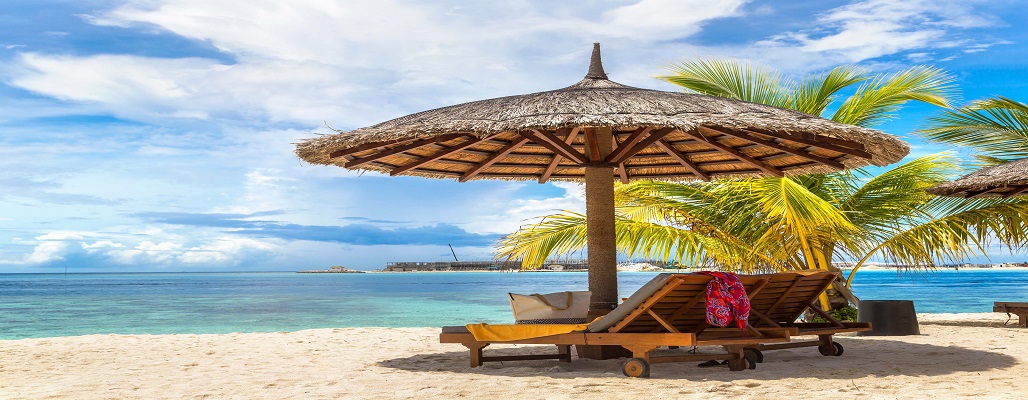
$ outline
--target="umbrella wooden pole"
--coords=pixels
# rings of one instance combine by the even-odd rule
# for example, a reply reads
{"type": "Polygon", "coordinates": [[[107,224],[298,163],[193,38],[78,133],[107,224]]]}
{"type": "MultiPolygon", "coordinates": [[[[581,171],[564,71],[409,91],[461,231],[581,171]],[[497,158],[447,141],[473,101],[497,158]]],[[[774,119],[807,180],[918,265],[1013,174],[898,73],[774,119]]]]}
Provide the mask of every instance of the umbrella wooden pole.
{"type": "MultiPolygon", "coordinates": [[[[590,316],[594,317],[607,314],[616,306],[618,293],[617,286],[615,222],[613,168],[609,166],[585,166],[588,261],[589,263],[588,282],[591,293],[590,316]]],[[[601,160],[612,152],[612,128],[591,128],[586,131],[586,153],[592,163],[601,160]]],[[[594,345],[583,346],[575,345],[580,358],[597,359],[613,359],[621,357],[630,357],[631,353],[619,346],[610,346],[594,345]]]]}
{"type": "MultiPolygon", "coordinates": [[[[617,285],[613,169],[608,166],[590,166],[585,168],[588,260],[589,264],[588,288],[592,293],[591,309],[605,313],[616,306],[618,293],[617,285]]],[[[611,152],[612,132],[611,128],[595,128],[596,141],[587,140],[587,145],[597,143],[598,152],[586,149],[590,156],[606,157],[611,152]]]]}

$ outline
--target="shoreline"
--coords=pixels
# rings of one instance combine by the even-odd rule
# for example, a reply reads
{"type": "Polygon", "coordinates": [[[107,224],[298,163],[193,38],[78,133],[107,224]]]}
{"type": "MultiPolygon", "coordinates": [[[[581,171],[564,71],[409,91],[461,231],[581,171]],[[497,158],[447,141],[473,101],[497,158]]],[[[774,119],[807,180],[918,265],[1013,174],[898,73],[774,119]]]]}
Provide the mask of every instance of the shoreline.
{"type": "MultiPolygon", "coordinates": [[[[548,360],[492,362],[478,368],[469,368],[467,349],[459,345],[438,343],[439,328],[344,328],[265,333],[188,335],[101,335],[0,341],[5,363],[0,363],[0,390],[13,399],[59,399],[297,398],[312,399],[481,398],[694,398],[701,399],[776,398],[835,398],[862,395],[868,398],[1018,398],[1028,361],[1028,329],[999,326],[1006,318],[1001,312],[923,316],[920,336],[883,337],[839,335],[838,340],[847,349],[842,357],[824,357],[811,348],[768,351],[756,370],[730,372],[723,368],[696,368],[696,363],[654,364],[651,379],[628,379],[620,373],[623,360],[587,360],[575,358],[570,364],[548,360]]],[[[495,355],[549,350],[549,346],[495,345],[485,350],[495,355]]]]}
{"type": "MultiPolygon", "coordinates": [[[[96,337],[114,336],[119,337],[148,337],[171,336],[222,336],[226,335],[281,334],[297,333],[309,331],[359,329],[440,329],[440,327],[430,326],[402,327],[372,326],[334,328],[333,327],[302,329],[287,331],[257,331],[218,333],[161,333],[157,334],[141,333],[132,333],[128,334],[118,333],[94,333],[78,335],[37,337],[31,338],[9,339],[0,339],[0,343],[21,341],[69,338],[96,337]]],[[[971,325],[1003,323],[1007,318],[1005,313],[999,312],[943,313],[935,313],[917,312],[917,317],[920,324],[937,324],[943,321],[947,324],[959,323],[967,323],[971,325]]],[[[1018,316],[1014,315],[1012,320],[1015,327],[1018,316]]],[[[476,322],[469,320],[469,324],[476,322]]]]}

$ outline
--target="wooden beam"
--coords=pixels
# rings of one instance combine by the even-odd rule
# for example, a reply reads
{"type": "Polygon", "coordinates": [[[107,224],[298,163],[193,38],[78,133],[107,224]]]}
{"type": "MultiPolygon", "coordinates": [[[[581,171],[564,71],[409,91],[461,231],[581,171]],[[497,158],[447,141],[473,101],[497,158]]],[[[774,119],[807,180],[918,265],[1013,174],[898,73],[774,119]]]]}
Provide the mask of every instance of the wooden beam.
{"type": "Polygon", "coordinates": [[[784,177],[784,173],[755,159],[740,152],[731,147],[716,141],[711,141],[696,131],[686,131],[685,134],[692,136],[709,146],[716,148],[730,155],[767,173],[777,177],[784,177]]]}
{"type": "Polygon", "coordinates": [[[685,156],[672,147],[670,143],[662,139],[656,142],[656,145],[664,150],[669,155],[688,169],[695,175],[700,177],[703,181],[709,181],[711,180],[709,175],[699,169],[697,165],[691,161],[685,156]]]}
{"type": "MultiPolygon", "coordinates": [[[[872,155],[865,150],[865,146],[861,143],[828,137],[820,135],[805,133],[792,133],[766,132],[758,131],[758,133],[798,143],[846,154],[869,160],[872,159],[872,155]]],[[[742,131],[752,131],[744,129],[742,131]]]]}
{"type": "Polygon", "coordinates": [[[624,142],[619,144],[616,139],[616,135],[615,134],[614,149],[612,152],[607,158],[607,160],[615,160],[623,153],[627,151],[631,147],[639,143],[652,129],[652,127],[642,127],[635,130],[624,142]]]}
{"type": "Polygon", "coordinates": [[[996,189],[998,189],[994,187],[990,188],[988,188],[980,190],[969,190],[965,192],[965,197],[967,198],[971,198],[989,193],[996,189]]]}
{"type": "MultiPolygon", "coordinates": [[[[621,153],[615,158],[608,157],[607,160],[617,163],[623,162],[635,155],[658,140],[669,134],[671,132],[676,130],[678,128],[671,127],[667,127],[652,132],[644,139],[640,141],[627,150],[621,153]]],[[[610,156],[614,156],[613,152],[610,156]]]]}
{"type": "Polygon", "coordinates": [[[485,169],[493,165],[501,158],[506,156],[529,141],[529,139],[522,137],[511,142],[489,157],[463,174],[459,179],[460,182],[465,182],[471,179],[485,169]]]}
{"type": "Polygon", "coordinates": [[[659,316],[656,312],[651,309],[646,309],[647,313],[655,320],[666,329],[671,333],[681,333],[673,325],[663,318],[659,316]]]}
{"type": "Polygon", "coordinates": [[[1024,186],[1015,186],[1013,191],[1002,194],[1002,198],[1007,198],[1015,196],[1023,193],[1027,191],[1028,191],[1028,185],[1024,186]]]}
{"type": "MultiPolygon", "coordinates": [[[[558,165],[563,157],[559,154],[555,154],[539,179],[539,183],[541,184],[546,182],[556,169],[558,165]]],[[[570,145],[577,137],[582,128],[578,127],[574,127],[568,134],[565,139],[565,143],[570,145]]]]}
{"type": "Polygon", "coordinates": [[[448,141],[463,136],[463,134],[448,134],[417,140],[408,144],[384,150],[372,155],[354,159],[344,164],[344,167],[351,168],[389,156],[421,147],[427,145],[435,143],[448,141]]]}
{"type": "Polygon", "coordinates": [[[530,139],[534,143],[538,144],[579,164],[584,164],[588,162],[585,156],[567,144],[557,138],[551,133],[538,130],[533,130],[529,131],[519,131],[519,134],[530,139]]]}
{"type": "Polygon", "coordinates": [[[386,146],[410,141],[415,139],[405,138],[407,139],[398,139],[375,142],[371,142],[340,150],[335,151],[329,154],[329,158],[336,158],[355,153],[378,148],[386,146]]]}
{"type": "MultiPolygon", "coordinates": [[[[621,182],[625,184],[629,184],[629,179],[627,171],[624,162],[618,164],[617,169],[621,182]]],[[[616,150],[619,149],[620,144],[617,135],[612,135],[612,148],[616,150]]]]}
{"type": "Polygon", "coordinates": [[[720,133],[735,137],[752,143],[768,147],[806,159],[824,164],[841,170],[847,168],[842,163],[831,159],[815,155],[805,150],[790,147],[768,140],[758,138],[744,131],[736,131],[726,128],[717,129],[700,126],[698,130],[720,133]]]}
{"type": "Polygon", "coordinates": [[[586,128],[585,132],[586,150],[589,154],[589,162],[596,162],[600,161],[600,151],[598,145],[596,130],[595,128],[586,128]]]}
{"type": "Polygon", "coordinates": [[[434,161],[436,161],[446,156],[460,151],[466,148],[479,143],[483,140],[482,138],[470,137],[463,142],[456,145],[437,152],[428,156],[423,157],[411,163],[395,168],[390,171],[390,176],[395,176],[410,170],[434,161]]]}

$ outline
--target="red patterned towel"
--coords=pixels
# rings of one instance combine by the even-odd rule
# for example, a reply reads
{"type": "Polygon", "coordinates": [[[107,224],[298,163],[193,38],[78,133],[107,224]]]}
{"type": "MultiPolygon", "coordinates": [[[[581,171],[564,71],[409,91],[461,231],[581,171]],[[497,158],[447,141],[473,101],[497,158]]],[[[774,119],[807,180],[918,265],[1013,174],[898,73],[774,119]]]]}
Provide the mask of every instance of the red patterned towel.
{"type": "Polygon", "coordinates": [[[740,329],[745,329],[750,311],[750,303],[745,288],[737,275],[732,273],[705,271],[697,272],[713,277],[707,286],[706,309],[706,320],[709,324],[724,327],[730,324],[733,318],[740,329]]]}

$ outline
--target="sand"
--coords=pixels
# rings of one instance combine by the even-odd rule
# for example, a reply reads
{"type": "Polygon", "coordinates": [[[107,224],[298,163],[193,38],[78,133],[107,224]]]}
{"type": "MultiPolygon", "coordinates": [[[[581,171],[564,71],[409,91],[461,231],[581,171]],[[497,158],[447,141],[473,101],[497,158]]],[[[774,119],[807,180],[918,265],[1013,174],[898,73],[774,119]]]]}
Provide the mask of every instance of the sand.
{"type": "MultiPolygon", "coordinates": [[[[620,374],[620,360],[575,360],[569,364],[550,360],[498,362],[471,369],[463,346],[437,343],[437,328],[360,328],[307,330],[298,332],[209,335],[100,335],[0,341],[0,398],[5,399],[327,399],[331,398],[378,399],[410,398],[429,399],[471,398],[496,399],[656,399],[701,398],[705,399],[852,398],[880,399],[903,398],[1023,398],[1028,368],[1028,330],[1004,325],[1005,314],[920,314],[921,335],[890,337],[837,337],[847,347],[842,357],[823,357],[813,347],[769,352],[756,370],[733,372],[720,368],[700,369],[692,363],[654,364],[650,379],[631,379],[620,374]]],[[[495,353],[527,350],[525,346],[499,346],[495,353]]]]}

